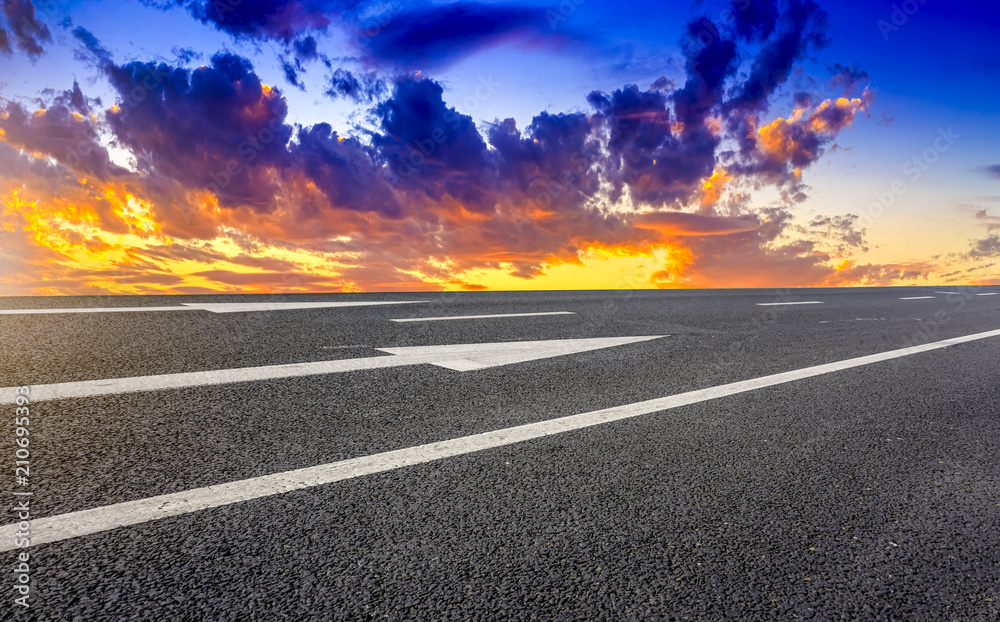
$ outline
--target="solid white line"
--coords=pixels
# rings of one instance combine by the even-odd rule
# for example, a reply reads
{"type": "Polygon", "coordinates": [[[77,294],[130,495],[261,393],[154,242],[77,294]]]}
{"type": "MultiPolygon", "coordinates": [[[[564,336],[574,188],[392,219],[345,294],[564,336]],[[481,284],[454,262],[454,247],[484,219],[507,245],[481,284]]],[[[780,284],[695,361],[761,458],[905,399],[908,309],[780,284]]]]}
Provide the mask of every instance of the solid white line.
{"type": "MultiPolygon", "coordinates": [[[[30,385],[30,401],[36,402],[49,400],[212,385],[348,372],[393,367],[428,364],[458,371],[470,371],[636,343],[660,338],[666,335],[656,335],[534,341],[482,343],[378,348],[379,351],[394,355],[216,370],[36,385],[30,385]]],[[[18,398],[14,387],[0,388],[0,403],[12,403],[18,398]]]]}
{"type": "MultiPolygon", "coordinates": [[[[311,467],[59,515],[31,520],[31,545],[44,544],[208,509],[387,471],[535,439],[737,394],[978,340],[1000,336],[1000,329],[796,370],[670,396],[473,435],[311,467]]],[[[0,551],[13,550],[18,524],[0,526],[0,551]]]]}
{"type": "Polygon", "coordinates": [[[170,307],[132,307],[110,308],[53,308],[31,309],[10,309],[0,310],[0,315],[33,314],[51,314],[74,313],[99,313],[122,312],[173,311],[190,311],[195,309],[183,306],[172,306],[170,307]]]}
{"type": "Polygon", "coordinates": [[[933,296],[919,296],[915,297],[906,297],[898,298],[901,300],[915,300],[932,299],[936,298],[933,296]]]}
{"type": "Polygon", "coordinates": [[[998,295],[998,293],[997,292],[994,292],[990,293],[982,293],[974,294],[977,296],[991,296],[998,295]]]}
{"type": "Polygon", "coordinates": [[[955,295],[960,295],[960,292],[950,292],[942,291],[938,291],[934,293],[936,293],[940,294],[955,295]]]}
{"type": "Polygon", "coordinates": [[[268,302],[246,303],[181,303],[186,306],[216,313],[225,313],[307,309],[370,306],[425,303],[429,301],[417,300],[419,301],[339,301],[307,302],[268,302]]]}
{"type": "Polygon", "coordinates": [[[12,315],[19,314],[101,313],[116,312],[181,311],[203,310],[215,313],[223,313],[285,310],[315,308],[326,308],[405,304],[424,303],[429,301],[336,301],[332,302],[271,302],[249,303],[180,303],[180,306],[156,307],[84,308],[86,307],[66,308],[19,309],[0,310],[0,314],[12,315]]]}
{"type": "Polygon", "coordinates": [[[757,306],[778,306],[795,305],[818,304],[824,304],[824,301],[805,301],[801,302],[783,302],[761,303],[757,303],[757,306]]]}
{"type": "Polygon", "coordinates": [[[397,322],[410,322],[431,321],[491,318],[519,317],[576,314],[573,312],[561,311],[559,312],[516,313],[506,314],[470,315],[462,316],[421,317],[391,319],[390,321],[397,322]]]}

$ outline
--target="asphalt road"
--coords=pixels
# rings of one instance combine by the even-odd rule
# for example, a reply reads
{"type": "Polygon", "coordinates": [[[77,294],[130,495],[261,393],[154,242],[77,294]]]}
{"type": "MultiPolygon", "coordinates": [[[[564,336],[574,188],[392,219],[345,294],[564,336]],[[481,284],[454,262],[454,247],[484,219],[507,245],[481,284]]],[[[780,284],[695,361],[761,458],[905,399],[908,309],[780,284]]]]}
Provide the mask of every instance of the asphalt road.
{"type": "MultiPolygon", "coordinates": [[[[1000,610],[1000,335],[585,428],[2,553],[7,586],[0,586],[0,619],[25,620],[442,620],[501,619],[998,620],[1000,610]],[[17,554],[30,552],[30,609],[14,604],[17,554]]],[[[660,339],[464,372],[424,365],[45,401],[30,405],[31,521],[504,429],[918,345],[1000,329],[1000,294],[1000,288],[935,288],[751,290],[0,299],[0,308],[169,306],[186,303],[421,299],[419,304],[221,313],[202,311],[0,315],[0,388],[390,355],[374,348],[663,335],[660,339]],[[390,319],[559,311],[572,314],[402,323],[390,319]]],[[[14,506],[14,404],[0,403],[3,502],[14,506]]]]}

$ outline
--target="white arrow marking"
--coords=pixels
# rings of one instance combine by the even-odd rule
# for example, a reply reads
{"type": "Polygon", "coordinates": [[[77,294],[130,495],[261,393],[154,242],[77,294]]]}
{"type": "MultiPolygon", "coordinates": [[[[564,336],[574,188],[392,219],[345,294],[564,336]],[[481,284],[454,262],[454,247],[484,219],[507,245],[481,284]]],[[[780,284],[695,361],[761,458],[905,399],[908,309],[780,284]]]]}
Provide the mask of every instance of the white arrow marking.
{"type": "Polygon", "coordinates": [[[761,303],[757,303],[757,306],[775,306],[796,305],[819,304],[825,304],[821,301],[803,301],[801,302],[783,302],[761,303]]]}
{"type": "MultiPolygon", "coordinates": [[[[274,474],[32,520],[31,525],[31,545],[45,544],[227,505],[448,458],[617,421],[808,378],[992,337],[1000,336],[1000,330],[986,332],[805,368],[649,400],[402,449],[274,474]]],[[[14,550],[18,523],[0,526],[0,552],[14,550]]]]}
{"type": "Polygon", "coordinates": [[[254,303],[183,303],[179,306],[157,307],[78,308],[9,309],[5,310],[0,310],[0,314],[12,315],[19,314],[99,313],[118,312],[179,311],[203,310],[218,313],[287,310],[297,309],[345,307],[423,303],[428,301],[337,301],[335,302],[276,302],[254,303]]]}
{"type": "MultiPolygon", "coordinates": [[[[31,386],[30,401],[35,402],[49,400],[232,383],[345,372],[412,365],[430,364],[458,371],[467,371],[583,352],[661,338],[666,335],[579,339],[383,348],[377,350],[397,356],[385,357],[372,357],[158,375],[49,384],[31,386]]],[[[1,401],[7,404],[16,400],[15,387],[0,388],[1,401]]]]}
{"type": "Polygon", "coordinates": [[[476,315],[454,316],[426,317],[419,317],[392,319],[390,320],[394,322],[409,322],[432,321],[494,318],[520,317],[535,316],[560,315],[575,314],[574,312],[562,311],[557,312],[516,313],[506,314],[496,314],[476,315]]]}

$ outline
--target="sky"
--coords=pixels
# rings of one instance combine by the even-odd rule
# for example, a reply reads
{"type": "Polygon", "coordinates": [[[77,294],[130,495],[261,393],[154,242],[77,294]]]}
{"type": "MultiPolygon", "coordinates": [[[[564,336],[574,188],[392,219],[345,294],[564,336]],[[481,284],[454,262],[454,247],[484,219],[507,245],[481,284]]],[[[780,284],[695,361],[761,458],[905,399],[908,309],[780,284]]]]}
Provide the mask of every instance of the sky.
{"type": "Polygon", "coordinates": [[[0,295],[170,294],[1000,284],[1000,6],[984,2],[812,0],[483,2],[330,0],[0,0],[0,295]]]}

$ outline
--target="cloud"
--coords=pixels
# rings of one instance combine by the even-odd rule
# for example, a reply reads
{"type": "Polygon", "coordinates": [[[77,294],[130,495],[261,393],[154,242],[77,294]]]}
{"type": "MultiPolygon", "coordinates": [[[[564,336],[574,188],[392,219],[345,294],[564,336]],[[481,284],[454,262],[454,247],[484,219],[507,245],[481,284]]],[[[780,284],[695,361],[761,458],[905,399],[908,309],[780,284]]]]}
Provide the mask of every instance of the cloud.
{"type": "Polygon", "coordinates": [[[549,25],[545,8],[501,3],[455,2],[445,5],[416,6],[391,15],[389,20],[373,34],[361,34],[355,44],[368,58],[405,67],[430,67],[443,65],[458,58],[506,41],[541,43],[541,34],[547,34],[546,41],[559,40],[549,25]]]}
{"type": "Polygon", "coordinates": [[[833,75],[829,82],[830,89],[840,89],[845,96],[860,85],[867,85],[871,79],[867,72],[852,65],[843,66],[837,62],[833,68],[833,75]]]}
{"type": "Polygon", "coordinates": [[[826,42],[826,13],[816,4],[810,0],[786,0],[784,9],[776,23],[774,11],[770,7],[771,3],[765,1],[759,9],[734,12],[738,16],[747,16],[736,20],[735,32],[763,40],[762,46],[753,59],[747,79],[736,88],[733,98],[727,102],[727,108],[754,111],[761,109],[779,86],[786,82],[795,62],[803,57],[808,51],[824,46],[826,42]]]}
{"type": "Polygon", "coordinates": [[[32,58],[37,58],[44,53],[43,43],[48,43],[53,40],[46,24],[37,19],[36,9],[31,0],[3,0],[0,5],[0,51],[7,55],[12,54],[14,45],[32,58]]]}
{"type": "Polygon", "coordinates": [[[10,41],[9,34],[5,28],[5,24],[0,23],[0,52],[8,56],[12,54],[12,49],[10,41]]]}
{"type": "Polygon", "coordinates": [[[855,265],[851,262],[846,262],[827,282],[831,286],[850,285],[885,286],[890,285],[903,281],[914,281],[920,279],[927,279],[935,269],[934,265],[928,262],[884,264],[871,264],[855,265]]]}
{"type": "Polygon", "coordinates": [[[373,136],[372,144],[378,151],[380,161],[385,162],[399,187],[410,192],[420,192],[428,198],[439,201],[447,197],[461,202],[469,209],[482,210],[491,208],[495,203],[491,156],[486,144],[470,117],[459,113],[443,101],[443,88],[433,80],[404,79],[396,83],[391,97],[374,108],[382,132],[373,136]]]}
{"type": "Polygon", "coordinates": [[[730,218],[678,212],[649,212],[638,217],[635,222],[635,227],[655,230],[669,236],[702,236],[725,235],[754,232],[760,228],[760,224],[755,217],[749,216],[738,218],[730,218]]]}
{"type": "Polygon", "coordinates": [[[856,229],[860,216],[853,214],[846,215],[818,216],[808,223],[807,232],[814,236],[822,236],[838,245],[838,250],[841,254],[845,254],[854,249],[867,252],[869,249],[865,241],[865,229],[856,229]]]}
{"type": "MultiPolygon", "coordinates": [[[[371,124],[352,133],[337,132],[331,124],[291,125],[283,92],[262,82],[247,58],[222,52],[194,70],[179,52],[177,62],[118,62],[88,30],[74,29],[79,53],[111,83],[117,101],[107,110],[75,88],[50,96],[54,102],[42,113],[10,108],[0,149],[0,192],[57,256],[41,270],[42,250],[26,267],[68,291],[195,291],[206,286],[231,291],[306,291],[320,289],[389,289],[478,288],[485,272],[531,280],[562,266],[585,265],[589,257],[639,257],[659,265],[651,281],[658,286],[811,285],[905,277],[908,271],[876,266],[836,270],[842,256],[865,248],[855,216],[818,217],[800,225],[788,204],[803,197],[803,171],[872,101],[872,93],[830,100],[807,90],[790,113],[761,121],[787,76],[787,58],[797,59],[822,43],[822,15],[810,2],[792,0],[790,14],[760,5],[725,32],[705,18],[689,22],[684,35],[685,73],[680,85],[658,79],[647,91],[633,85],[586,96],[587,108],[567,113],[540,112],[523,128],[510,118],[480,125],[448,103],[442,83],[409,75],[388,83],[376,74],[336,69],[330,78],[329,95],[361,103],[371,124]],[[66,141],[103,137],[134,159],[132,170],[116,169],[95,149],[86,165],[58,157],[66,141]],[[785,199],[783,207],[755,208],[748,191],[774,184],[785,199]],[[770,67],[785,77],[766,81],[752,67],[770,67]],[[86,284],[80,264],[117,267],[97,270],[86,284]],[[751,60],[748,74],[736,72],[741,59],[751,60]],[[145,282],[135,275],[145,270],[155,277],[145,282]]],[[[438,64],[504,40],[527,41],[539,32],[538,10],[504,4],[458,3],[449,10],[408,9],[369,37],[372,56],[438,64]],[[484,39],[467,44],[466,36],[478,32],[484,39]],[[406,49],[394,47],[402,40],[417,42],[406,49]]],[[[323,59],[314,36],[285,28],[299,19],[306,31],[325,29],[328,20],[357,19],[359,5],[281,2],[265,7],[251,2],[246,16],[204,14],[208,23],[237,36],[280,41],[289,80],[301,84],[302,63],[323,59]]]]}
{"type": "Polygon", "coordinates": [[[343,2],[324,0],[189,0],[185,5],[195,18],[235,37],[277,40],[289,43],[302,32],[324,29],[331,23],[330,16],[356,7],[359,3],[348,0],[343,2]]]}
{"type": "Polygon", "coordinates": [[[355,138],[346,138],[337,135],[329,124],[322,123],[298,131],[296,143],[291,146],[291,154],[297,167],[325,196],[331,206],[350,210],[373,212],[395,219],[403,216],[403,204],[399,199],[376,161],[377,156],[372,149],[355,138]]]}
{"type": "Polygon", "coordinates": [[[1000,180],[1000,164],[995,164],[993,165],[985,166],[981,169],[985,174],[994,179],[1000,180]]]}
{"type": "Polygon", "coordinates": [[[262,84],[248,60],[232,54],[216,54],[209,64],[192,71],[167,65],[134,61],[125,65],[105,64],[103,70],[122,100],[106,113],[107,122],[119,143],[134,153],[139,171],[171,178],[190,188],[210,189],[225,208],[243,205],[266,211],[274,208],[278,181],[271,172],[287,164],[287,145],[293,130],[285,121],[288,105],[279,90],[262,84]]]}
{"type": "Polygon", "coordinates": [[[996,234],[992,234],[983,239],[974,242],[972,249],[968,252],[968,257],[975,259],[979,259],[993,257],[1000,257],[1000,237],[996,234]]]}
{"type": "Polygon", "coordinates": [[[339,67],[334,71],[325,94],[333,99],[346,98],[358,103],[372,103],[387,92],[386,82],[373,73],[357,74],[339,67]]]}
{"type": "Polygon", "coordinates": [[[86,116],[79,111],[87,112],[88,104],[75,83],[74,90],[66,93],[48,108],[29,113],[18,102],[0,101],[0,129],[3,141],[28,151],[47,155],[83,174],[94,175],[102,179],[125,173],[124,169],[112,163],[106,149],[100,142],[98,120],[93,116],[86,116]]]}
{"type": "Polygon", "coordinates": [[[823,153],[824,147],[832,141],[840,131],[851,124],[858,113],[868,114],[875,95],[867,90],[861,97],[849,99],[845,98],[827,99],[814,108],[796,108],[788,118],[779,118],[758,128],[747,139],[752,147],[746,151],[742,160],[732,165],[729,169],[740,174],[755,175],[777,182],[795,182],[801,177],[801,170],[816,161],[823,153]]]}

